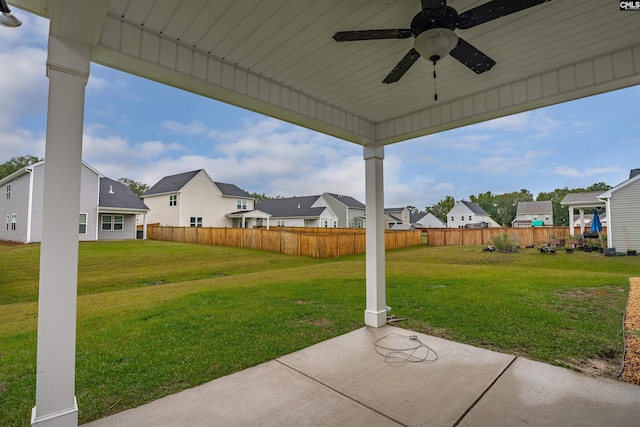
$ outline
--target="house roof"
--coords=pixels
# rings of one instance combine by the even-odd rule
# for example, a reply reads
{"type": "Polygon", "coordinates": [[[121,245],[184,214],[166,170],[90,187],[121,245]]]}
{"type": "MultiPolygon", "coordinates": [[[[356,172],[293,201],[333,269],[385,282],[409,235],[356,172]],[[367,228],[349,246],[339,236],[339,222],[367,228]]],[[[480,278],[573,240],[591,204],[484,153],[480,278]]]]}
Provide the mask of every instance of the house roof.
{"type": "Polygon", "coordinates": [[[223,195],[223,196],[234,197],[253,199],[253,198],[250,194],[233,184],[217,182],[214,182],[223,195]]]}
{"type": "Polygon", "coordinates": [[[480,215],[484,215],[488,216],[489,214],[481,207],[476,203],[468,201],[462,200],[461,201],[457,203],[461,203],[468,207],[474,214],[480,215]]]}
{"type": "Polygon", "coordinates": [[[101,208],[108,208],[127,209],[144,211],[148,211],[149,209],[131,189],[127,185],[109,178],[101,177],[100,182],[99,202],[98,206],[101,208]]]}
{"type": "Polygon", "coordinates": [[[326,208],[327,207],[312,207],[312,206],[320,196],[304,196],[302,197],[297,197],[261,200],[256,206],[257,209],[270,215],[273,217],[319,217],[326,208]]]}
{"type": "Polygon", "coordinates": [[[587,192],[569,193],[561,200],[560,204],[564,206],[569,206],[577,208],[587,208],[604,206],[605,202],[599,199],[599,196],[603,193],[600,191],[596,191],[594,192],[587,192]]]}
{"type": "Polygon", "coordinates": [[[517,214],[545,214],[554,212],[553,211],[552,201],[520,201],[517,205],[517,214]]]}
{"type": "Polygon", "coordinates": [[[143,193],[143,197],[158,194],[177,192],[199,173],[204,170],[202,169],[196,170],[164,177],[149,189],[143,193]]]}
{"type": "Polygon", "coordinates": [[[348,207],[353,208],[365,209],[365,205],[356,199],[350,196],[346,196],[341,194],[331,193],[325,193],[348,207]]]}

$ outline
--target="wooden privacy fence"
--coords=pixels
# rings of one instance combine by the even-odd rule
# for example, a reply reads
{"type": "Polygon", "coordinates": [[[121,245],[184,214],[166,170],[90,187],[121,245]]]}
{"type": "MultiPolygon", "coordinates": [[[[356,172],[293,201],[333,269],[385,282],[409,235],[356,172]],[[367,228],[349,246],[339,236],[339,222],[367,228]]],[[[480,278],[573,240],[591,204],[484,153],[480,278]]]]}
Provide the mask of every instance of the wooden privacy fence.
{"type": "MultiPolygon", "coordinates": [[[[289,228],[274,227],[268,230],[264,228],[208,228],[147,225],[147,239],[185,243],[204,244],[245,248],[318,258],[327,258],[366,253],[365,229],[307,228],[289,228]]],[[[420,245],[422,241],[422,230],[392,231],[385,230],[385,249],[389,250],[394,249],[420,245]]]]}
{"type": "MultiPolygon", "coordinates": [[[[521,246],[538,245],[549,242],[551,236],[554,235],[559,238],[566,238],[571,232],[568,226],[552,227],[507,228],[461,229],[423,229],[426,231],[429,245],[434,246],[467,245],[489,245],[493,237],[504,232],[515,237],[521,246]]],[[[605,228],[602,232],[606,232],[605,228]]]]}

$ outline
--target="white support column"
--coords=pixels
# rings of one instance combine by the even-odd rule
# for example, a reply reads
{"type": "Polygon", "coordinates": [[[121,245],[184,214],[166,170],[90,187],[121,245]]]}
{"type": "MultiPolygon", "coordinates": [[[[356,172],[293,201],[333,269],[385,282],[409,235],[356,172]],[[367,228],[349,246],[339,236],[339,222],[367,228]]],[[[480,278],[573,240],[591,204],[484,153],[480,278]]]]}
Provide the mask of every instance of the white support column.
{"type": "Polygon", "coordinates": [[[366,193],[366,298],[365,324],[369,326],[380,327],[385,325],[387,316],[386,290],[385,246],[383,172],[384,147],[372,147],[364,146],[366,193]]]}
{"type": "Polygon", "coordinates": [[[570,206],[568,207],[569,213],[569,230],[570,230],[569,234],[575,236],[575,230],[573,218],[574,212],[574,210],[572,206],[570,206]]]}
{"type": "Polygon", "coordinates": [[[580,234],[583,235],[584,235],[585,228],[584,219],[584,209],[582,208],[579,209],[580,227],[580,234]]]}
{"type": "Polygon", "coordinates": [[[31,425],[49,427],[78,426],[78,409],[75,397],[76,318],[78,259],[78,237],[84,101],[85,87],[89,74],[90,49],[84,45],[50,36],[47,69],[49,80],[49,94],[46,139],[42,238],[40,261],[38,320],[38,339],[36,385],[36,405],[32,411],[31,425]]]}

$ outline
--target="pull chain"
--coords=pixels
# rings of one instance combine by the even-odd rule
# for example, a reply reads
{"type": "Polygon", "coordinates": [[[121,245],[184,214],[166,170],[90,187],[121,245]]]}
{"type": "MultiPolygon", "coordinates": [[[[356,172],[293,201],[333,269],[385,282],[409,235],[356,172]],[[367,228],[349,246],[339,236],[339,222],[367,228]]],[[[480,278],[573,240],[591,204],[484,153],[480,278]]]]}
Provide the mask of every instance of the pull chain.
{"type": "Polygon", "coordinates": [[[436,65],[436,61],[433,61],[433,65],[434,69],[433,69],[434,87],[434,101],[436,101],[438,100],[437,93],[437,86],[436,65]]]}

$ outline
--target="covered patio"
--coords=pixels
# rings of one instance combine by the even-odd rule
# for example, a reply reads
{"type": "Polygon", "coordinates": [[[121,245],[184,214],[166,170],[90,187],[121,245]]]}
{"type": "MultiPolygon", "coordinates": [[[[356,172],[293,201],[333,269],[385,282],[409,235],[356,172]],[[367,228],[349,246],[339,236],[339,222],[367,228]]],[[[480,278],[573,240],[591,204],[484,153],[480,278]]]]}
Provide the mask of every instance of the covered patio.
{"type": "MultiPolygon", "coordinates": [[[[75,397],[75,347],[78,246],[77,238],[85,88],[93,62],[322,132],[362,146],[366,178],[366,293],[363,297],[364,325],[381,329],[388,319],[385,276],[383,166],[386,145],[528,110],[640,84],[640,38],[629,36],[640,32],[639,13],[620,9],[618,2],[565,0],[514,2],[493,0],[486,8],[479,0],[450,0],[448,9],[439,1],[366,1],[196,0],[184,2],[121,0],[8,0],[16,17],[27,11],[50,19],[48,58],[49,97],[45,157],[48,165],[45,185],[43,235],[41,250],[36,397],[31,423],[40,426],[77,426],[78,408],[75,397]],[[452,26],[460,40],[442,51],[421,59],[414,38],[453,14],[472,11],[452,26]],[[390,29],[382,33],[366,33],[372,39],[338,43],[331,37],[340,31],[390,29]],[[419,17],[420,29],[410,30],[410,22],[419,17]]],[[[379,383],[370,386],[379,389],[389,384],[379,383]]],[[[30,31],[23,26],[15,31],[30,31]]]]}

